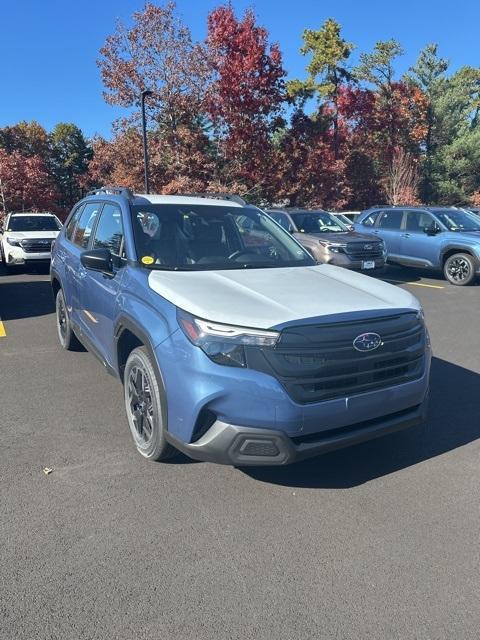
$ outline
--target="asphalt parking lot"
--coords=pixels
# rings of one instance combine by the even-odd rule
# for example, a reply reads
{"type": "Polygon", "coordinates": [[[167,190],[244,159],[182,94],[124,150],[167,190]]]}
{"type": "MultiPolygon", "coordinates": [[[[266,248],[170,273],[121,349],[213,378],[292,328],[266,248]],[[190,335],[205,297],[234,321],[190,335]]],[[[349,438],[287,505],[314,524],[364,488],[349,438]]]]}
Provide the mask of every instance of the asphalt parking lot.
{"type": "Polygon", "coordinates": [[[0,638],[7,640],[62,639],[264,639],[478,639],[480,626],[480,462],[480,287],[457,288],[425,273],[389,268],[386,278],[418,295],[424,306],[434,348],[429,424],[425,433],[405,432],[285,468],[244,470],[179,459],[166,465],[146,462],[134,451],[124,413],[121,387],[88,352],[67,353],[58,346],[47,270],[0,275],[0,313],[5,331],[0,331],[0,638]],[[48,477],[41,469],[54,469],[48,477]]]}

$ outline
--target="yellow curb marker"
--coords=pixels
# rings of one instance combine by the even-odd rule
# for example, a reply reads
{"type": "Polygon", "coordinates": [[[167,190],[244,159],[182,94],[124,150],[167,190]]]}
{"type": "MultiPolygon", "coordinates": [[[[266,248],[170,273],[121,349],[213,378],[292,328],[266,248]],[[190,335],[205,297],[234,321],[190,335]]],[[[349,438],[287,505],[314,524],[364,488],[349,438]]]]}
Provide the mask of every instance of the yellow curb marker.
{"type": "Polygon", "coordinates": [[[0,337],[6,337],[6,331],[3,323],[1,319],[0,320],[0,337]]]}

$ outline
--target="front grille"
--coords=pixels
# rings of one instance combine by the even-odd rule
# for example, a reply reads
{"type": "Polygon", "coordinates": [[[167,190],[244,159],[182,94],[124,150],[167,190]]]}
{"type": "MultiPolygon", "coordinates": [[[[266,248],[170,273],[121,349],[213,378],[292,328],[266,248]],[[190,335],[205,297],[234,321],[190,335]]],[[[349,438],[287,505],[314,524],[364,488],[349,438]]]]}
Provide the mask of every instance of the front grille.
{"type": "Polygon", "coordinates": [[[40,240],[34,239],[36,240],[26,240],[22,241],[21,245],[23,249],[27,253],[50,253],[53,240],[49,239],[38,239],[40,240]]]}
{"type": "Polygon", "coordinates": [[[357,242],[353,243],[348,243],[346,247],[346,254],[353,260],[371,260],[381,258],[383,257],[382,245],[377,242],[357,242]]]}
{"type": "MultiPolygon", "coordinates": [[[[271,374],[275,375],[297,403],[308,403],[348,396],[401,384],[422,377],[425,364],[425,330],[423,324],[414,312],[393,316],[352,322],[288,328],[283,331],[276,349],[263,350],[263,355],[269,366],[271,374]],[[355,337],[366,332],[375,332],[381,336],[382,344],[375,351],[359,352],[352,346],[355,337]]],[[[251,358],[253,368],[258,368],[259,359],[251,358]]]]}

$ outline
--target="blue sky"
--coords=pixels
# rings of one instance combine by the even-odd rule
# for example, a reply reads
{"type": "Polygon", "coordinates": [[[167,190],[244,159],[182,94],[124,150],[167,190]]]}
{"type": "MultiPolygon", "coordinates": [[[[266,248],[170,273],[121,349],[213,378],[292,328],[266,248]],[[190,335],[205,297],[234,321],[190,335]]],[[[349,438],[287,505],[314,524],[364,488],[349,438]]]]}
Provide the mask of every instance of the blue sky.
{"type": "MultiPolygon", "coordinates": [[[[34,118],[49,129],[58,121],[74,121],[90,136],[96,132],[109,135],[112,121],[124,112],[106,104],[102,97],[102,85],[95,61],[106,36],[112,32],[117,18],[127,22],[133,12],[145,4],[140,0],[43,0],[2,0],[0,46],[1,73],[0,88],[0,126],[34,118]]],[[[334,17],[342,24],[344,37],[357,45],[357,52],[370,51],[378,39],[397,38],[407,52],[397,65],[400,74],[414,63],[419,50],[428,42],[438,42],[441,56],[450,58],[452,70],[464,65],[480,66],[480,0],[458,0],[451,2],[428,0],[402,0],[397,2],[346,0],[338,3],[309,0],[233,0],[234,7],[240,12],[249,6],[254,9],[260,23],[268,28],[272,40],[279,41],[284,57],[284,65],[291,77],[302,77],[306,61],[299,53],[301,32],[306,28],[318,28],[327,17],[334,17]]],[[[178,8],[196,38],[204,38],[208,11],[220,3],[212,0],[177,0],[178,8]]]]}

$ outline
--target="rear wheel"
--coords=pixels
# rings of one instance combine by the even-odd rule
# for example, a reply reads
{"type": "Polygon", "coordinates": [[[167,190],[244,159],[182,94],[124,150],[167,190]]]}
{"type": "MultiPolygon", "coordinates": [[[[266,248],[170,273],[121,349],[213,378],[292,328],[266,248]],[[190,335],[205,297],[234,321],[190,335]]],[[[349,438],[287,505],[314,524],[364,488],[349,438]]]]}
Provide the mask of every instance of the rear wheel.
{"type": "Polygon", "coordinates": [[[165,437],[167,418],[165,395],[161,381],[158,381],[156,373],[147,350],[143,347],[138,347],[131,352],[126,362],[124,377],[124,394],[127,417],[134,442],[139,453],[146,458],[155,461],[166,460],[178,453],[167,441],[165,437]]]}
{"type": "Polygon", "coordinates": [[[475,278],[475,266],[473,258],[469,254],[457,253],[448,257],[444,264],[444,273],[445,277],[451,284],[459,286],[465,286],[471,283],[475,278]]]}
{"type": "Polygon", "coordinates": [[[70,320],[62,289],[59,289],[56,296],[56,321],[58,338],[62,347],[67,350],[76,350],[79,348],[80,344],[73,331],[70,320]]]}

